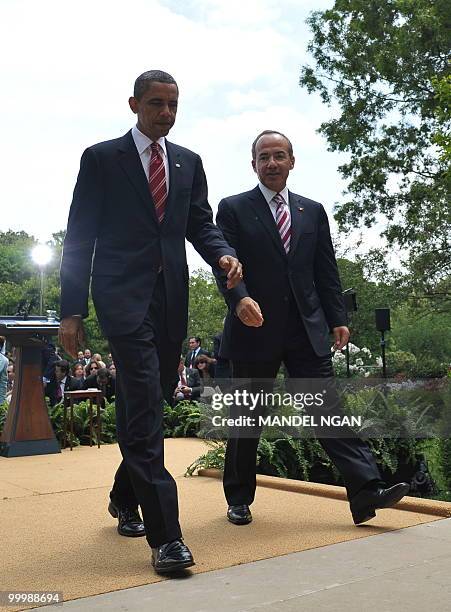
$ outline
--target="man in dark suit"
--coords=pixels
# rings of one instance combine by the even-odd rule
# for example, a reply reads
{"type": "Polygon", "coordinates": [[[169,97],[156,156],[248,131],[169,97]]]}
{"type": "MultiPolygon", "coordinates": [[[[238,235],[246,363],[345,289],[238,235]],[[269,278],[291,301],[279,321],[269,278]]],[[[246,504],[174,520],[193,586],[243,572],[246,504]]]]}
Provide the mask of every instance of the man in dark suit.
{"type": "Polygon", "coordinates": [[[201,338],[197,336],[198,337],[190,337],[188,341],[189,349],[190,349],[187,354],[185,360],[185,366],[190,368],[194,368],[196,359],[199,355],[205,355],[210,356],[209,352],[201,348],[201,338]]]}
{"type": "MultiPolygon", "coordinates": [[[[291,379],[333,379],[329,332],[333,333],[336,349],[344,348],[349,338],[344,302],[326,214],[321,204],[288,191],[286,181],[295,161],[290,140],[278,132],[266,131],[257,137],[252,147],[252,165],[259,178],[259,185],[251,191],[223,199],[219,204],[217,223],[230,245],[235,248],[244,270],[243,282],[231,290],[222,289],[229,306],[220,353],[232,360],[233,377],[239,379],[267,379],[270,389],[282,362],[291,379]]],[[[321,438],[321,443],[344,478],[354,522],[359,524],[375,516],[375,509],[394,505],[408,490],[409,486],[402,482],[388,490],[382,481],[374,459],[368,447],[348,429],[340,429],[340,438],[321,438]]],[[[253,519],[249,508],[254,499],[256,484],[256,454],[260,429],[248,435],[237,435],[229,438],[225,460],[224,489],[229,506],[228,519],[235,524],[247,524],[253,519]]],[[[339,413],[341,405],[337,402],[329,407],[339,413]]]]}
{"type": "Polygon", "coordinates": [[[129,106],[137,116],[137,126],[120,138],[94,145],[84,152],[70,210],[61,266],[61,312],[60,341],[68,353],[75,357],[77,348],[84,341],[82,319],[87,316],[89,283],[100,325],[108,340],[117,370],[116,391],[117,433],[123,460],[116,474],[110,497],[109,511],[118,521],[119,534],[129,536],[146,536],[152,551],[152,563],[158,573],[166,573],[189,567],[194,563],[191,553],[181,538],[176,484],[164,465],[163,428],[163,397],[171,399],[183,340],[187,330],[188,280],[185,249],[185,237],[211,266],[222,270],[231,288],[241,279],[241,267],[234,253],[212,221],[212,213],[207,200],[207,186],[200,156],[165,139],[175,121],[178,101],[178,87],[173,77],[162,71],[149,71],[137,78],[129,106]],[[143,525],[138,510],[138,504],[143,512],[143,525]]]}
{"type": "Polygon", "coordinates": [[[174,402],[176,403],[183,400],[195,400],[199,398],[203,390],[203,384],[198,370],[185,367],[182,356],[180,359],[178,370],[178,381],[177,386],[174,391],[174,402]]]}
{"type": "Polygon", "coordinates": [[[51,407],[52,406],[62,401],[64,397],[64,393],[67,391],[71,391],[80,390],[82,387],[82,381],[70,375],[70,365],[68,361],[64,360],[60,360],[53,363],[54,372],[49,383],[47,383],[45,390],[45,395],[49,397],[51,407]]]}

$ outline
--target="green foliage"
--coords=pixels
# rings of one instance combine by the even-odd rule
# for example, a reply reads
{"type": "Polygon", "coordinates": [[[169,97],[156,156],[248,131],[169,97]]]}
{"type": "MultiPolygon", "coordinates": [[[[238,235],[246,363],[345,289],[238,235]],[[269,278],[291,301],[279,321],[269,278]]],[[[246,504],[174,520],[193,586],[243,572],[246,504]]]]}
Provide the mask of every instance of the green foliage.
{"type": "Polygon", "coordinates": [[[2,433],[4,426],[8,409],[8,404],[9,403],[5,402],[1,404],[0,405],[0,434],[2,433]]]}
{"type": "Polygon", "coordinates": [[[329,150],[347,153],[347,161],[340,166],[340,172],[348,183],[347,199],[337,206],[336,219],[342,230],[364,226],[369,228],[384,218],[386,227],[383,233],[388,245],[411,250],[406,263],[410,272],[409,287],[416,298],[427,297],[440,305],[449,300],[451,251],[449,242],[451,223],[449,212],[450,179],[449,166],[449,60],[451,41],[449,34],[449,0],[335,0],[332,9],[314,12],[308,20],[313,36],[308,48],[315,61],[315,67],[303,66],[300,82],[310,92],[318,92],[324,102],[339,112],[334,118],[322,124],[319,130],[328,140],[329,150]]]}
{"type": "Polygon", "coordinates": [[[164,408],[164,435],[166,438],[171,437],[193,437],[197,435],[203,418],[203,412],[202,405],[194,401],[184,400],[179,402],[173,407],[165,403],[164,408]]]}
{"type": "Polygon", "coordinates": [[[402,374],[409,375],[416,371],[417,361],[416,356],[407,351],[386,351],[387,369],[387,375],[392,376],[398,374],[402,374]]]}
{"type": "Polygon", "coordinates": [[[218,469],[222,471],[224,466],[226,443],[220,440],[209,440],[205,442],[211,449],[201,456],[188,466],[185,473],[185,476],[191,476],[200,469],[218,469]]]}
{"type": "MultiPolygon", "coordinates": [[[[226,314],[227,310],[225,303],[218,289],[212,273],[202,270],[197,270],[190,276],[189,285],[189,307],[188,330],[188,337],[193,335],[202,337],[202,346],[207,350],[212,350],[213,346],[213,336],[222,330],[223,326],[223,320],[226,314]]],[[[187,344],[182,348],[187,352],[187,344]]]]}

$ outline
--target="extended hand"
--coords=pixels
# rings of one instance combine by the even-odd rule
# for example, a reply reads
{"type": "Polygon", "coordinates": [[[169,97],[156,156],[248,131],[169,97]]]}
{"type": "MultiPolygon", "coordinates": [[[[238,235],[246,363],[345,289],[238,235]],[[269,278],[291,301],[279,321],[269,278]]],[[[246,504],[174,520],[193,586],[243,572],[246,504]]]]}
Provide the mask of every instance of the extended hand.
{"type": "Polygon", "coordinates": [[[262,326],[264,320],[259,306],[253,299],[249,297],[245,297],[240,300],[236,307],[236,313],[239,318],[243,324],[254,327],[258,327],[262,326]]]}
{"type": "Polygon", "coordinates": [[[227,290],[236,287],[241,281],[243,276],[242,271],[242,266],[240,262],[235,257],[229,256],[222,256],[219,260],[218,264],[221,269],[228,271],[227,278],[227,290]]]}
{"type": "Polygon", "coordinates": [[[349,340],[350,334],[348,327],[344,326],[341,326],[333,328],[334,341],[335,339],[334,346],[335,350],[341,350],[347,344],[349,340]]]}
{"type": "Polygon", "coordinates": [[[58,337],[58,342],[63,348],[72,358],[76,359],[78,349],[85,347],[85,335],[83,323],[81,317],[72,316],[61,319],[58,337]]]}

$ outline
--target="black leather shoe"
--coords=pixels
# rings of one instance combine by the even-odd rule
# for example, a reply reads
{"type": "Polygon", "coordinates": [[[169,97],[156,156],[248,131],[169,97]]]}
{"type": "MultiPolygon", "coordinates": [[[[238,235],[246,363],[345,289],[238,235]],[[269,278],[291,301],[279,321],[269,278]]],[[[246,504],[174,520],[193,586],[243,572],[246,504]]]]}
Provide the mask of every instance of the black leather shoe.
{"type": "Polygon", "coordinates": [[[140,537],[146,535],[144,524],[137,508],[132,508],[124,507],[120,508],[111,500],[108,507],[109,512],[113,517],[118,519],[118,533],[123,536],[130,537],[140,537]]]}
{"type": "Polygon", "coordinates": [[[355,525],[368,521],[376,516],[376,509],[388,508],[393,506],[399,501],[409,492],[410,486],[406,483],[399,483],[391,487],[387,488],[380,487],[374,490],[364,489],[360,490],[350,503],[351,511],[355,525]]]}
{"type": "Polygon", "coordinates": [[[163,544],[156,548],[152,548],[152,564],[156,572],[162,574],[176,572],[190,567],[195,565],[191,552],[181,539],[178,539],[171,542],[163,544]]]}
{"type": "Polygon", "coordinates": [[[245,505],[232,505],[228,507],[227,515],[227,519],[234,524],[238,525],[242,525],[249,524],[252,520],[252,515],[249,506],[244,504],[245,505]]]}

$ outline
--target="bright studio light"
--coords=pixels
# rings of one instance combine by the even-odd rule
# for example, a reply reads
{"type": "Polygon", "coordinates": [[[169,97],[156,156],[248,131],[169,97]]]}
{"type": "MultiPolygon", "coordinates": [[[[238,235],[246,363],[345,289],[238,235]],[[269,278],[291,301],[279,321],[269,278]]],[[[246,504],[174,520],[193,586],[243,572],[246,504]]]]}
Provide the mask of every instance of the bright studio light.
{"type": "Polygon", "coordinates": [[[38,244],[32,251],[31,253],[33,261],[39,266],[44,266],[49,263],[52,258],[52,253],[51,248],[44,244],[38,244]]]}

